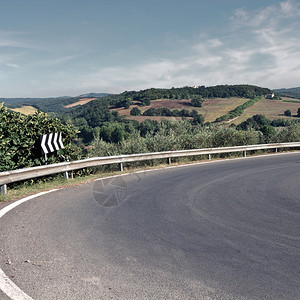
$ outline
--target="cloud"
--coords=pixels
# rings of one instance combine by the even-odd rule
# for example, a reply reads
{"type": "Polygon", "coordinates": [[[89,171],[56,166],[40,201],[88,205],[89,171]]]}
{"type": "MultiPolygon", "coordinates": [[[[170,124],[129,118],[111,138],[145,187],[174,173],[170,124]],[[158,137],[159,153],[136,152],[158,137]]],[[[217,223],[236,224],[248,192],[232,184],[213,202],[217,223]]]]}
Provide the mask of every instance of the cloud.
{"type": "Polygon", "coordinates": [[[55,57],[55,58],[39,60],[34,62],[33,64],[37,66],[44,67],[48,67],[56,65],[64,64],[64,63],[72,60],[78,57],[77,55],[69,55],[67,56],[55,57]]]}
{"type": "Polygon", "coordinates": [[[105,68],[87,76],[84,80],[84,87],[89,88],[104,87],[109,90],[138,89],[149,87],[165,87],[191,85],[197,84],[212,85],[229,83],[233,84],[244,83],[254,84],[273,88],[287,86],[299,86],[300,70],[296,66],[300,56],[299,23],[298,19],[300,10],[299,3],[288,0],[275,5],[266,7],[255,11],[248,11],[243,8],[237,9],[230,18],[231,24],[227,31],[226,35],[217,34],[214,38],[203,39],[203,34],[200,41],[186,47],[185,55],[174,59],[160,59],[148,62],[142,62],[136,66],[121,66],[109,68],[105,68]]]}
{"type": "Polygon", "coordinates": [[[20,66],[16,64],[8,63],[4,64],[8,67],[15,68],[19,68],[20,66]]]}
{"type": "Polygon", "coordinates": [[[289,0],[280,3],[281,12],[288,16],[299,16],[300,14],[300,6],[299,2],[291,1],[293,0],[289,0]]]}
{"type": "Polygon", "coordinates": [[[290,18],[297,18],[300,14],[300,3],[292,0],[286,0],[288,1],[281,2],[277,5],[268,6],[254,11],[247,11],[243,8],[236,9],[234,13],[230,18],[234,25],[244,27],[242,26],[247,26],[255,28],[268,25],[272,25],[273,26],[280,23],[283,20],[290,18]]]}
{"type": "Polygon", "coordinates": [[[29,49],[35,49],[39,48],[32,41],[24,39],[23,36],[27,34],[26,32],[16,31],[14,31],[0,30],[0,47],[22,48],[29,49]]]}

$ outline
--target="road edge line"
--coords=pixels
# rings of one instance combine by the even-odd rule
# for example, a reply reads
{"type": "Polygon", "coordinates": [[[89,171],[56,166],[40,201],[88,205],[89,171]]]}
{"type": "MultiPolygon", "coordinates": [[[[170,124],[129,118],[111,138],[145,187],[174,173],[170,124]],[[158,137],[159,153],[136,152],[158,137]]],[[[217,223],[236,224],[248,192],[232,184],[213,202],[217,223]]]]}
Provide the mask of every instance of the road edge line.
{"type": "MultiPolygon", "coordinates": [[[[33,298],[32,298],[24,292],[12,281],[9,278],[0,267],[0,290],[11,299],[14,300],[33,300],[33,298]]],[[[0,210],[0,218],[1,218],[7,213],[19,205],[25,202],[40,196],[59,190],[57,189],[52,189],[52,190],[41,192],[24,198],[16,201],[6,206],[0,210]]]]}

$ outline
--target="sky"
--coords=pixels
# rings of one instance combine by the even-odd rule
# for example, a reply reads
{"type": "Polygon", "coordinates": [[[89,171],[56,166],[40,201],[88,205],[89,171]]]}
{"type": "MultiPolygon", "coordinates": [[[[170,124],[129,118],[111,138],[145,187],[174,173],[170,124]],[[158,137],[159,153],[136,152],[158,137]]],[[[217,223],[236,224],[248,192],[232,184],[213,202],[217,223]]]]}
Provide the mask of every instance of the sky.
{"type": "Polygon", "coordinates": [[[0,98],[19,97],[42,97],[75,96],[91,92],[120,93],[124,91],[139,90],[150,88],[167,88],[199,85],[212,86],[222,84],[251,84],[272,89],[296,87],[300,86],[300,0],[145,0],[0,0],[0,98]]]}

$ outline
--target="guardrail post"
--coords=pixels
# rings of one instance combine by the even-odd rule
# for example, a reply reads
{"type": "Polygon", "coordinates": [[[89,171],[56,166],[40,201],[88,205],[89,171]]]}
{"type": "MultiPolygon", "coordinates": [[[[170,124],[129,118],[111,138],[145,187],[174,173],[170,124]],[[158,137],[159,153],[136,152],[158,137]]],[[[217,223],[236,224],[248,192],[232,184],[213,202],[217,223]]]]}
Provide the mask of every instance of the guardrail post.
{"type": "Polygon", "coordinates": [[[278,148],[275,148],[275,153],[279,152],[278,151],[278,148]]]}
{"type": "Polygon", "coordinates": [[[169,164],[173,163],[171,162],[171,158],[168,158],[168,164],[169,164]]]}
{"type": "Polygon", "coordinates": [[[247,157],[247,155],[246,151],[243,151],[243,157],[247,157]]]}
{"type": "Polygon", "coordinates": [[[123,163],[119,163],[119,171],[123,172],[124,168],[123,170],[123,163]]]}
{"type": "Polygon", "coordinates": [[[7,193],[7,185],[5,184],[0,186],[1,191],[1,195],[6,195],[7,193]]]}
{"type": "Polygon", "coordinates": [[[69,179],[69,175],[68,172],[64,172],[63,175],[65,179],[69,179]]]}
{"type": "Polygon", "coordinates": [[[211,154],[208,154],[208,160],[211,160],[211,154]]]}

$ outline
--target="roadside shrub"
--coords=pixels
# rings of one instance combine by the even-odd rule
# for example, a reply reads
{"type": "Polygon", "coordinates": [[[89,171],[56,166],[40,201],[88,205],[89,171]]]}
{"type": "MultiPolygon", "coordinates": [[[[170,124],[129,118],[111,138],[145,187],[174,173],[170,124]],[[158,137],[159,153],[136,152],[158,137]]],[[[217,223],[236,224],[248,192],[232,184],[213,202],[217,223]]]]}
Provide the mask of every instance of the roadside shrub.
{"type": "Polygon", "coordinates": [[[274,138],[274,142],[282,142],[280,143],[289,142],[299,142],[300,140],[300,124],[294,124],[281,130],[274,138]]]}
{"type": "Polygon", "coordinates": [[[71,125],[64,125],[56,118],[51,118],[45,113],[38,111],[33,115],[26,116],[19,113],[8,111],[6,107],[0,104],[0,171],[12,170],[27,167],[35,166],[44,164],[45,160],[41,153],[40,139],[40,135],[55,132],[62,132],[64,149],[48,154],[48,162],[51,163],[63,161],[61,154],[63,155],[71,160],[79,159],[81,156],[81,149],[73,144],[71,144],[71,141],[76,138],[77,129],[71,125]]]}

